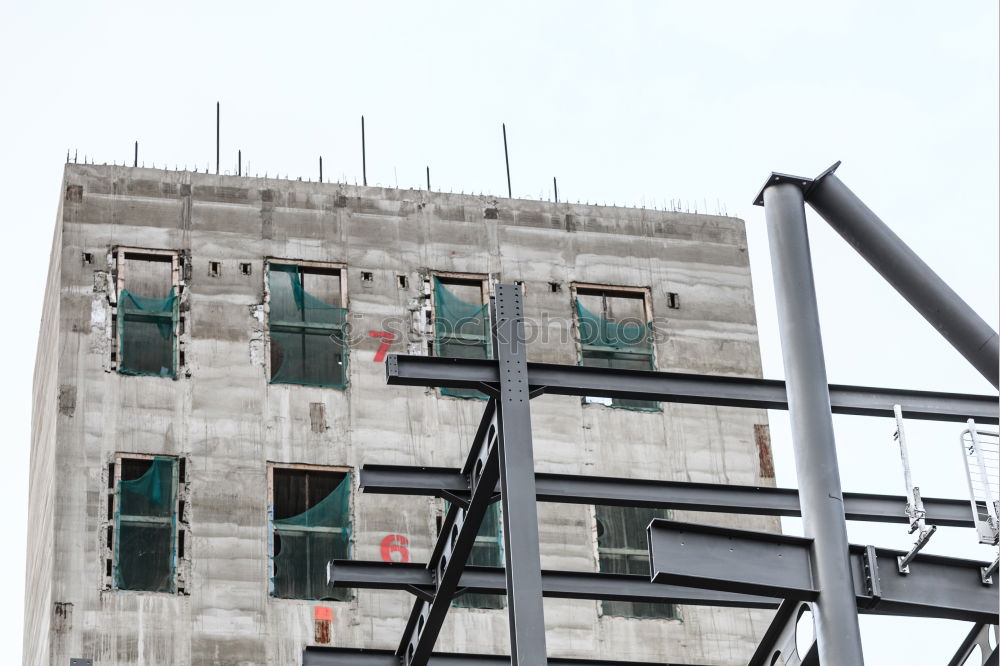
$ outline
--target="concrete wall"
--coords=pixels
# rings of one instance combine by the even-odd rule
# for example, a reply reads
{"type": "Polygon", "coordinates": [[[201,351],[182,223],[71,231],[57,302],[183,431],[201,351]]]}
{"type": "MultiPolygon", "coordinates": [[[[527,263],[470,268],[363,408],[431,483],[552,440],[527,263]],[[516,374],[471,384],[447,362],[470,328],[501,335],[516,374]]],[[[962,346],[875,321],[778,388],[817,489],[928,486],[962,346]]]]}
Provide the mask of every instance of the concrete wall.
{"type": "MultiPolygon", "coordinates": [[[[61,621],[52,625],[57,609],[52,605],[54,530],[56,508],[55,495],[56,482],[55,469],[59,404],[66,411],[75,398],[72,391],[60,391],[58,383],[58,369],[60,330],[60,301],[62,242],[62,204],[60,200],[56,221],[40,326],[33,383],[32,436],[29,475],[29,507],[27,535],[23,659],[25,664],[41,664],[46,662],[53,630],[58,635],[66,624],[61,621]]],[[[72,612],[72,606],[59,607],[60,621],[72,612]]]]}
{"type": "MultiPolygon", "coordinates": [[[[570,282],[650,287],[658,334],[657,369],[759,377],[760,364],[743,221],[732,218],[443,194],[125,168],[69,165],[66,170],[62,211],[51,272],[45,314],[59,321],[58,343],[38,367],[58,356],[58,386],[75,396],[73,412],[51,415],[57,396],[47,372],[36,375],[36,406],[35,457],[46,456],[46,423],[58,423],[55,506],[45,504],[51,468],[33,474],[31,515],[54,521],[54,567],[29,572],[26,663],[67,664],[70,657],[91,657],[95,664],[296,664],[314,638],[313,603],[268,596],[266,462],[359,466],[368,463],[459,466],[464,459],[484,403],[441,397],[435,390],[385,386],[383,364],[372,362],[379,342],[366,333],[400,321],[407,334],[392,350],[421,349],[427,338],[411,324],[428,271],[478,273],[525,284],[526,315],[541,331],[529,348],[529,360],[576,364],[570,282]],[[102,523],[106,509],[107,465],[117,451],[173,455],[187,458],[190,536],[187,594],[173,595],[104,590],[102,523]],[[347,390],[269,384],[262,313],[265,257],[345,263],[352,326],[363,334],[352,347],[347,390]],[[119,245],[189,252],[185,346],[186,365],[177,380],[120,375],[110,370],[109,250],[119,245]],[[57,635],[37,608],[73,604],[57,635]],[[681,309],[667,309],[667,292],[680,294],[681,309]],[[208,261],[221,261],[221,277],[208,277],[208,261]],[[253,266],[249,277],[237,270],[244,261],[253,266]],[[398,275],[408,276],[409,288],[398,288],[398,275]],[[323,405],[323,421],[317,425],[315,404],[323,405]]],[[[768,485],[774,480],[762,477],[753,425],[766,423],[766,411],[665,404],[662,413],[642,413],[584,404],[577,398],[547,395],[533,402],[536,467],[539,471],[768,485]]],[[[680,620],[637,620],[600,616],[598,601],[545,600],[550,655],[719,664],[744,663],[766,624],[767,612],[682,607],[680,620]]],[[[433,542],[436,500],[354,494],[353,557],[380,560],[380,542],[387,533],[408,536],[412,561],[427,561],[433,542]]],[[[395,647],[413,599],[403,592],[358,591],[351,601],[321,604],[333,608],[332,645],[395,647]]],[[[543,568],[596,570],[592,508],[544,504],[539,507],[543,568]]],[[[438,649],[507,652],[506,611],[452,610],[438,649]]],[[[777,530],[775,518],[697,516],[710,522],[777,530]]],[[[32,542],[29,563],[45,548],[32,542]]]]}

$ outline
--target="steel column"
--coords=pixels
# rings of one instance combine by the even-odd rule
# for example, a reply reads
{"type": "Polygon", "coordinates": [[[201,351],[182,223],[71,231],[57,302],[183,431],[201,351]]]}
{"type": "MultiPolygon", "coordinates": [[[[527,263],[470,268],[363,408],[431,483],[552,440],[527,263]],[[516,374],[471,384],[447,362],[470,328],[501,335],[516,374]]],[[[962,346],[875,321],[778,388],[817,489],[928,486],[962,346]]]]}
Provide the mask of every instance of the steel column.
{"type": "Polygon", "coordinates": [[[793,183],[778,183],[765,188],[763,195],[774,282],[800,501],[805,535],[814,540],[814,571],[820,593],[813,606],[819,659],[824,666],[861,666],[864,662],[855,599],[851,584],[845,516],[832,421],[831,404],[823,352],[807,232],[802,189],[793,183]]]}
{"type": "Polygon", "coordinates": [[[791,600],[783,601],[750,660],[747,666],[772,666],[777,663],[787,666],[819,666],[815,641],[810,645],[805,654],[799,654],[797,647],[796,634],[798,620],[809,607],[808,603],[791,600]],[[779,654],[781,659],[776,659],[779,654]]]}
{"type": "Polygon", "coordinates": [[[977,666],[995,666],[998,662],[998,650],[990,646],[989,633],[993,633],[994,638],[997,638],[997,626],[981,623],[977,623],[972,627],[952,658],[946,666],[974,666],[967,662],[978,645],[981,657],[977,666]]]}
{"type": "MultiPolygon", "coordinates": [[[[608,505],[755,515],[801,516],[797,490],[785,488],[569,475],[548,473],[535,473],[536,500],[542,502],[608,505]]],[[[459,469],[367,464],[360,469],[359,488],[366,493],[441,497],[446,499],[456,496],[468,498],[467,481],[459,469]]],[[[908,524],[905,496],[844,492],[846,520],[908,524]]],[[[927,521],[938,526],[974,527],[967,500],[922,497],[927,521]]]]}
{"type": "MultiPolygon", "coordinates": [[[[463,472],[468,489],[465,507],[456,501],[451,504],[426,570],[433,575],[434,586],[428,594],[416,600],[396,654],[402,666],[426,666],[450,606],[468,557],[473,547],[484,516],[492,500],[498,477],[497,417],[495,400],[491,399],[487,405],[463,472]]],[[[335,575],[331,569],[328,578],[335,575]]]]}
{"type": "MultiPolygon", "coordinates": [[[[546,394],[604,397],[765,409],[788,409],[785,383],[777,380],[665,372],[627,370],[541,363],[527,363],[532,389],[543,388],[546,394]]],[[[828,387],[833,413],[892,418],[894,405],[901,405],[908,419],[966,422],[970,418],[981,424],[997,424],[1000,420],[996,396],[838,385],[828,387]]],[[[391,385],[480,389],[497,385],[499,378],[498,364],[492,360],[445,358],[388,354],[386,363],[387,383],[391,385]]]]}
{"type": "Polygon", "coordinates": [[[807,197],[808,203],[957,350],[995,387],[1000,387],[1000,338],[994,330],[831,171],[811,182],[807,197]]]}
{"type": "Polygon", "coordinates": [[[492,305],[493,339],[494,357],[499,370],[498,425],[499,470],[501,489],[505,570],[507,580],[508,612],[512,666],[540,666],[546,664],[546,644],[542,593],[535,480],[530,411],[530,391],[522,314],[522,295],[519,285],[497,283],[492,305]]]}

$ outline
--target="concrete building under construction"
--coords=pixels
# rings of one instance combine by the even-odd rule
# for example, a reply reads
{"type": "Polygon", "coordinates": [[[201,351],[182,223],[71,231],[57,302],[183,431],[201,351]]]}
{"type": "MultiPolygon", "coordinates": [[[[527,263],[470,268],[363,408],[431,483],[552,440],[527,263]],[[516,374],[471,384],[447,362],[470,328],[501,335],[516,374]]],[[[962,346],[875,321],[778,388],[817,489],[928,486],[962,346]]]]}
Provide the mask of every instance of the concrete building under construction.
{"type": "MultiPolygon", "coordinates": [[[[383,359],[387,352],[480,358],[491,355],[487,301],[497,281],[522,284],[530,361],[760,378],[761,366],[744,222],[732,217],[132,168],[70,164],[66,166],[58,207],[34,380],[24,663],[118,665],[295,665],[310,645],[396,648],[413,601],[405,591],[341,589],[326,583],[328,559],[427,562],[446,506],[442,500],[359,493],[356,473],[364,463],[460,467],[482,414],[484,396],[473,389],[441,390],[386,385],[383,359]]],[[[537,472],[774,486],[766,414],[763,410],[545,395],[531,402],[537,472]]],[[[746,663],[771,615],[770,611],[576,599],[545,599],[549,656],[727,665],[746,663]]],[[[538,524],[543,569],[648,574],[645,526],[665,510],[542,503],[538,524]]],[[[468,593],[456,598],[437,647],[443,651],[508,654],[505,597],[468,593]]],[[[501,566],[500,510],[494,504],[475,543],[471,564],[501,566]]],[[[777,518],[674,512],[674,518],[777,532],[777,518]]]]}

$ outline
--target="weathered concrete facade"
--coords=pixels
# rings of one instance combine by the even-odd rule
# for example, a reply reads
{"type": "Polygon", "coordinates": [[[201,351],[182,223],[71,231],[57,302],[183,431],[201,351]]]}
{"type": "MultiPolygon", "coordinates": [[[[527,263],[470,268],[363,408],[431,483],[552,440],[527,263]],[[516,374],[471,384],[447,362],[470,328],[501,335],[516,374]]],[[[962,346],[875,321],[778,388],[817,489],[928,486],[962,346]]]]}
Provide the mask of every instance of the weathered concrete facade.
{"type": "MultiPolygon", "coordinates": [[[[380,339],[367,336],[395,321],[408,338],[395,340],[391,351],[417,353],[427,348],[419,320],[425,277],[434,271],[479,274],[524,284],[532,361],[577,364],[571,283],[648,287],[657,334],[657,369],[759,377],[761,369],[743,221],[724,217],[139,169],[67,165],[57,219],[35,377],[24,663],[68,665],[70,657],[93,658],[96,665],[298,664],[303,646],[315,643],[314,606],[332,607],[331,645],[395,648],[413,600],[403,592],[358,591],[351,601],[323,603],[272,598],[268,592],[267,463],[299,463],[357,468],[366,463],[461,466],[484,403],[441,396],[434,390],[385,386],[383,364],[373,361],[380,339]],[[189,533],[183,595],[106,590],[104,560],[108,467],[117,452],[183,456],[186,466],[184,519],[189,533]],[[353,335],[346,390],[269,383],[263,303],[266,258],[343,263],[353,335]],[[118,246],[179,251],[184,265],[182,365],[177,379],[122,375],[112,369],[112,274],[118,246]],[[679,309],[666,305],[669,293],[679,295],[679,309]]],[[[664,404],[662,413],[629,412],[556,395],[532,402],[537,470],[547,472],[773,485],[770,453],[760,438],[765,411],[664,404]]],[[[717,664],[744,664],[766,624],[768,612],[682,606],[679,620],[606,617],[594,601],[545,600],[550,655],[717,664]]],[[[438,500],[358,494],[354,476],[352,557],[379,561],[381,540],[390,533],[407,536],[412,561],[426,561],[433,543],[438,500]]],[[[543,568],[594,571],[597,566],[593,509],[585,506],[539,505],[543,568]]],[[[439,650],[506,653],[506,610],[452,609],[439,650]]],[[[776,519],[679,514],[675,517],[776,531],[776,519]]]]}

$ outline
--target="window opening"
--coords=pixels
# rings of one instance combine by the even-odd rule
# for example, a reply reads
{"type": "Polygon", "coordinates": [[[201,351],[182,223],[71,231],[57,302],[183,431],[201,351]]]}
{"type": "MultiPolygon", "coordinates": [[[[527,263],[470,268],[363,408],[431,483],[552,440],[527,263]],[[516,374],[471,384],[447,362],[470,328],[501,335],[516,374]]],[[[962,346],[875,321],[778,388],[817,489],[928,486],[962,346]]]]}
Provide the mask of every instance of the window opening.
{"type": "Polygon", "coordinates": [[[272,493],[271,516],[272,542],[271,560],[272,564],[271,591],[273,596],[282,598],[345,601],[352,597],[349,589],[330,586],[327,582],[327,564],[331,559],[349,559],[351,528],[349,506],[351,485],[349,471],[311,468],[289,468],[273,467],[272,472],[272,493]]]}
{"type": "Polygon", "coordinates": [[[116,485],[113,546],[113,580],[115,589],[175,593],[176,589],[175,575],[176,567],[177,515],[174,510],[177,494],[177,460],[169,457],[121,458],[118,467],[120,476],[116,485]]]}
{"type": "Polygon", "coordinates": [[[243,276],[251,276],[252,272],[252,265],[249,263],[240,263],[239,265],[240,271],[243,276]]]}
{"type": "Polygon", "coordinates": [[[408,289],[408,280],[407,276],[403,275],[397,275],[397,285],[399,289],[408,289]]]}
{"type": "MultiPolygon", "coordinates": [[[[448,278],[433,276],[434,332],[434,356],[453,358],[486,359],[491,357],[491,345],[487,282],[482,278],[448,278]]],[[[466,399],[487,399],[486,395],[475,389],[447,389],[441,389],[441,394],[466,399]]]]}
{"type": "Polygon", "coordinates": [[[268,263],[268,304],[271,383],[283,383],[341,388],[347,385],[348,346],[346,338],[347,310],[344,306],[343,278],[341,268],[273,262],[268,263]]]}
{"type": "Polygon", "coordinates": [[[208,275],[211,277],[221,277],[221,262],[217,261],[210,261],[209,264],[208,275]]]}
{"type": "MultiPolygon", "coordinates": [[[[671,512],[666,509],[660,509],[594,505],[597,533],[599,571],[603,573],[637,574],[649,577],[650,572],[646,528],[654,518],[671,518],[671,512]]],[[[653,618],[678,619],[677,608],[674,604],[645,602],[601,601],[602,615],[636,618],[653,618]]]]}
{"type": "Polygon", "coordinates": [[[159,251],[134,251],[118,250],[118,296],[116,321],[118,338],[118,371],[122,374],[177,378],[178,358],[179,281],[178,258],[176,253],[159,251]]]}
{"type": "MultiPolygon", "coordinates": [[[[577,288],[575,302],[580,350],[580,365],[589,367],[612,368],[630,370],[655,370],[653,332],[649,319],[644,290],[629,291],[598,288],[577,288]]],[[[660,411],[659,402],[618,398],[586,397],[583,402],[639,411],[660,411]]]]}

